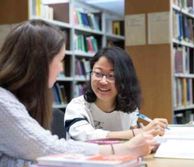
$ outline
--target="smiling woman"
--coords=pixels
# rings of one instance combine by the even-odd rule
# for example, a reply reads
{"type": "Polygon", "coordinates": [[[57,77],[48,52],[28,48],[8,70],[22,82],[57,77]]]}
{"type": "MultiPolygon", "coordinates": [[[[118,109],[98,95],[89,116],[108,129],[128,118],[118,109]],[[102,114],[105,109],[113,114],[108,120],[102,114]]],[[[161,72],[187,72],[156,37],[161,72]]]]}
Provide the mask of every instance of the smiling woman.
{"type": "Polygon", "coordinates": [[[65,127],[67,132],[67,136],[77,140],[87,140],[101,138],[121,138],[128,139],[133,137],[133,132],[128,128],[131,126],[135,126],[137,119],[136,115],[139,107],[141,98],[140,89],[133,64],[131,59],[127,53],[123,49],[116,47],[110,48],[105,48],[101,50],[92,58],[91,63],[90,61],[92,70],[90,80],[86,89],[84,96],[81,96],[72,100],[66,109],[65,118],[65,127]],[[119,132],[125,130],[127,131],[121,134],[119,132]],[[118,131],[118,134],[114,134],[116,133],[110,131],[118,131]]]}
{"type": "MultiPolygon", "coordinates": [[[[114,47],[110,48],[104,48],[98,51],[95,56],[91,60],[90,64],[92,70],[89,83],[85,90],[84,96],[81,96],[73,99],[68,105],[66,109],[65,116],[65,128],[67,133],[66,137],[78,140],[87,140],[103,138],[110,138],[129,139],[140,133],[143,133],[141,129],[130,130],[130,127],[135,127],[137,123],[138,116],[137,115],[141,102],[141,96],[140,87],[137,78],[134,66],[129,54],[122,49],[118,47],[114,47]]],[[[168,122],[164,119],[160,119],[155,122],[151,123],[143,130],[148,131],[151,129],[155,129],[155,126],[159,126],[163,129],[168,122]]],[[[163,132],[165,131],[161,130],[161,134],[163,132]]],[[[155,135],[159,133],[158,130],[155,135]]]]}

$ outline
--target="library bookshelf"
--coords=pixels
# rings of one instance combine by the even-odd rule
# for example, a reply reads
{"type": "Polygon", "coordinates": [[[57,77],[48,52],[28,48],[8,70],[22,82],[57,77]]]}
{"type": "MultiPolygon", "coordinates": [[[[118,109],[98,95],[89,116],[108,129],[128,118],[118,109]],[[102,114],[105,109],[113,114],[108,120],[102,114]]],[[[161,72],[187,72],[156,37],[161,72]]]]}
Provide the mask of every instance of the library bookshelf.
{"type": "Polygon", "coordinates": [[[193,33],[194,29],[194,4],[193,0],[148,0],[147,1],[141,0],[130,0],[125,2],[125,23],[126,41],[125,46],[131,55],[135,65],[142,89],[143,97],[142,112],[153,118],[160,117],[168,118],[169,123],[186,123],[194,120],[194,87],[194,37],[193,33]],[[135,30],[137,25],[140,26],[135,30]],[[132,28],[128,28],[129,24],[132,28]],[[129,34],[130,32],[135,35],[129,34]]]}
{"type": "MultiPolygon", "coordinates": [[[[98,49],[105,46],[118,45],[124,47],[124,31],[123,27],[124,19],[123,17],[107,11],[101,9],[95,6],[89,5],[81,1],[77,0],[70,0],[68,1],[61,1],[57,3],[57,1],[42,1],[42,3],[36,1],[36,4],[31,5],[31,6],[35,8],[31,8],[30,13],[31,18],[41,18],[51,22],[59,26],[62,30],[64,29],[67,35],[67,44],[66,49],[67,49],[64,68],[64,73],[60,75],[53,89],[54,91],[55,102],[54,107],[58,108],[65,109],[67,103],[73,98],[83,94],[83,90],[85,83],[89,80],[90,70],[91,72],[89,61],[94,55],[98,49]],[[113,22],[116,22],[120,25],[117,28],[117,32],[114,31],[113,22]]],[[[31,4],[34,2],[30,1],[31,4]]]]}
{"type": "Polygon", "coordinates": [[[59,108],[65,111],[66,106],[69,101],[74,97],[78,96],[82,94],[84,85],[89,79],[90,70],[91,72],[89,61],[94,54],[101,48],[107,46],[117,45],[124,48],[124,17],[116,14],[110,11],[106,11],[95,6],[90,5],[83,2],[79,0],[29,0],[24,2],[26,3],[15,2],[11,0],[7,0],[1,7],[0,29],[4,30],[3,37],[9,31],[7,28],[11,29],[10,24],[17,23],[26,20],[36,18],[45,20],[57,26],[66,33],[67,38],[66,47],[66,54],[64,64],[64,72],[59,75],[56,83],[53,89],[54,99],[54,108],[59,108]],[[5,11],[9,7],[9,12],[5,11]]]}

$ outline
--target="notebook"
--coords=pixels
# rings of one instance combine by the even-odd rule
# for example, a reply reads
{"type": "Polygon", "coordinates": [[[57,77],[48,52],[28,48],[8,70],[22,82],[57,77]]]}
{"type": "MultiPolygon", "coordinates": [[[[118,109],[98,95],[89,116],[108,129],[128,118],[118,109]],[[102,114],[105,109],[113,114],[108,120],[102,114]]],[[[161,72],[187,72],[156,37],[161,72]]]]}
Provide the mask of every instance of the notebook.
{"type": "Polygon", "coordinates": [[[72,153],[67,153],[63,154],[51,155],[37,158],[37,162],[38,162],[37,166],[40,167],[44,166],[51,167],[96,167],[136,167],[140,165],[142,161],[140,160],[142,159],[138,158],[128,155],[112,155],[108,156],[100,155],[87,155],[72,153]]]}
{"type": "Polygon", "coordinates": [[[190,159],[194,159],[194,126],[171,126],[169,131],[168,129],[165,134],[162,138],[160,145],[155,154],[154,157],[163,158],[171,158],[190,159]]]}

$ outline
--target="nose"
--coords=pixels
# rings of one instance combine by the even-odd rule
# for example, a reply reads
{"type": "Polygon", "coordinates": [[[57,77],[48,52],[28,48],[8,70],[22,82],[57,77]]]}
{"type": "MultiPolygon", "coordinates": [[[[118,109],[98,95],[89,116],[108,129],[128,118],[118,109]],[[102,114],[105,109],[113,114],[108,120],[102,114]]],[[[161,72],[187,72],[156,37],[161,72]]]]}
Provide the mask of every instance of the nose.
{"type": "Polygon", "coordinates": [[[107,79],[105,75],[101,78],[100,82],[104,84],[107,84],[107,82],[108,84],[107,79]]]}

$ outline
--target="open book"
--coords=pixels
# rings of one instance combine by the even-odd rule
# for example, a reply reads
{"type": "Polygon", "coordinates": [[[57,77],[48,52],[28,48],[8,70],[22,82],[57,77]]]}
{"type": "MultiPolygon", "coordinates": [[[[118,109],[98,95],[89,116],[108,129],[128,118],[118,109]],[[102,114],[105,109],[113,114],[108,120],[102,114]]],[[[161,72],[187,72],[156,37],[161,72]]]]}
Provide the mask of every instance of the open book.
{"type": "Polygon", "coordinates": [[[87,155],[72,153],[65,153],[67,154],[62,154],[46,156],[38,158],[37,161],[38,162],[37,166],[40,167],[44,166],[51,167],[95,167],[136,167],[140,165],[141,163],[141,159],[138,158],[138,159],[132,156],[128,155],[112,155],[108,156],[100,155],[87,155]]]}
{"type": "Polygon", "coordinates": [[[163,139],[160,145],[155,154],[155,157],[162,158],[175,158],[190,159],[194,159],[194,126],[170,126],[170,130],[167,130],[165,134],[162,138],[163,139]]]}

